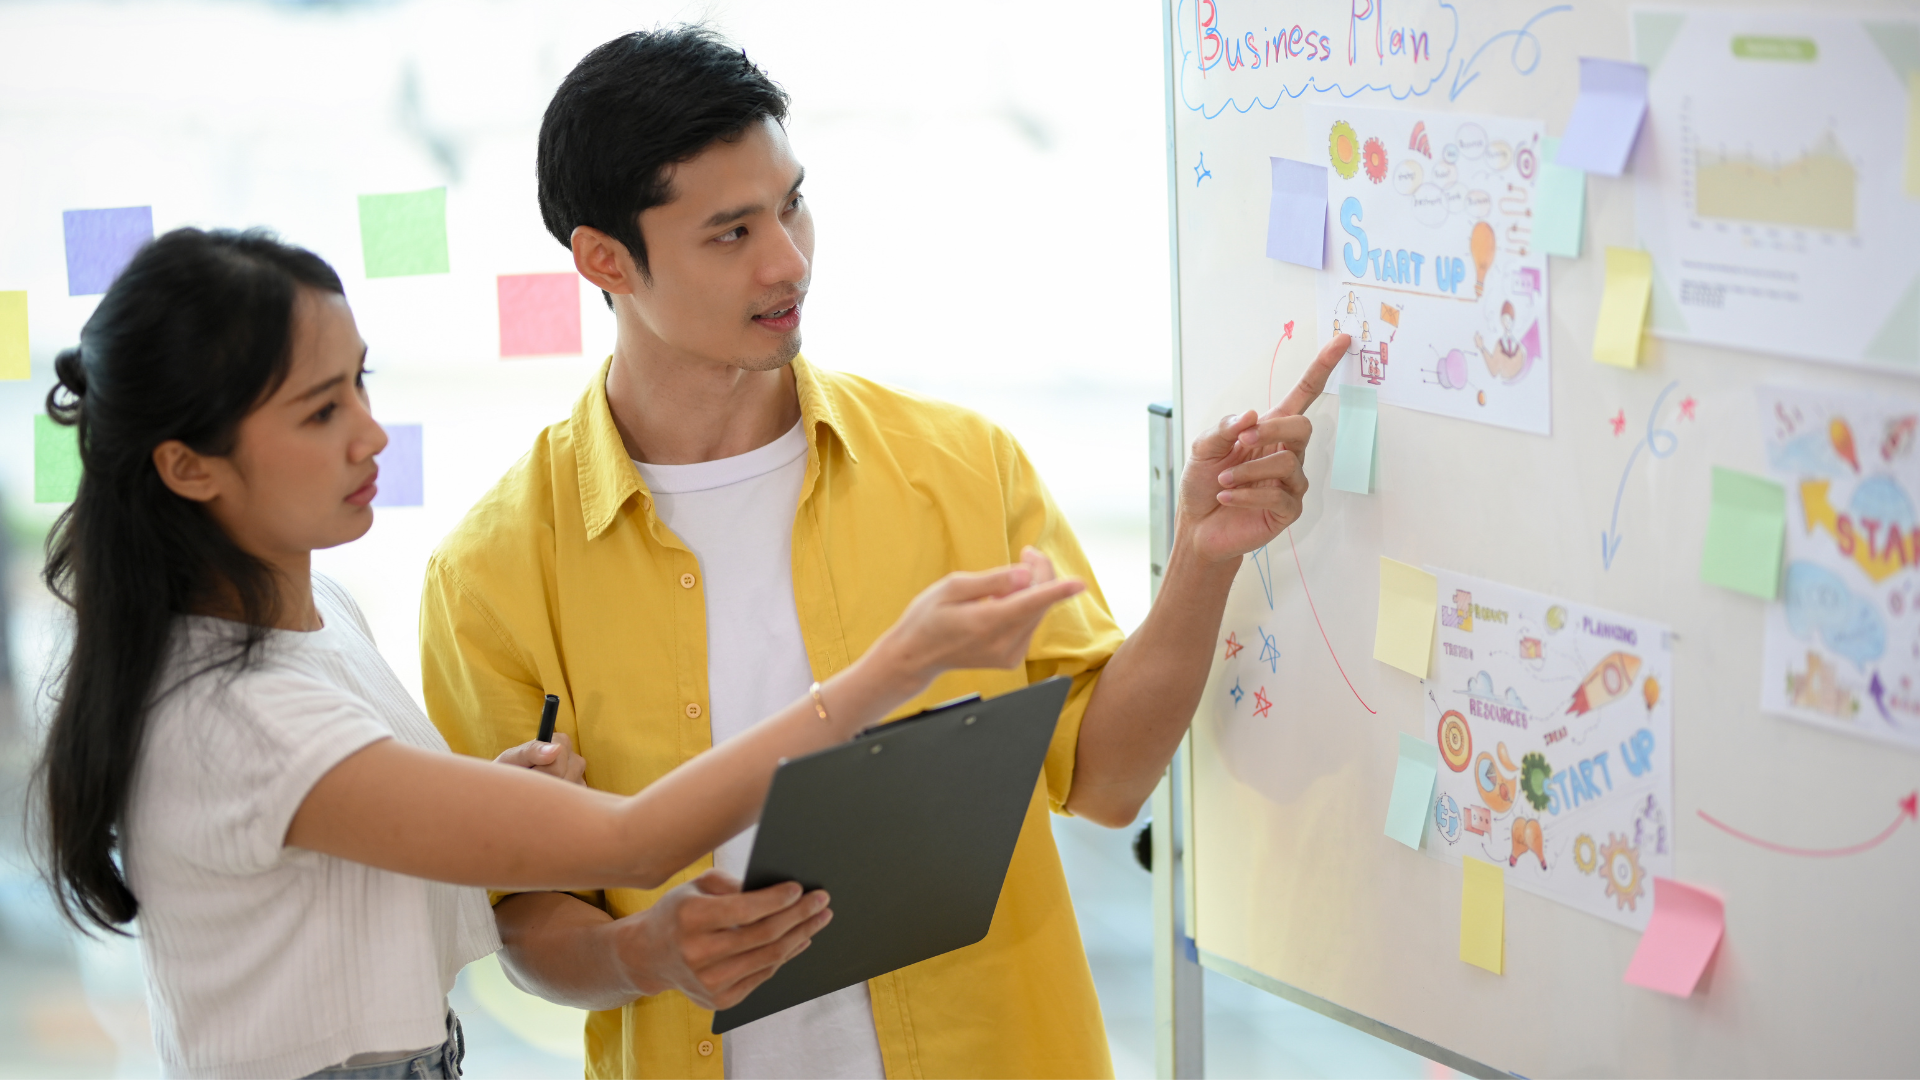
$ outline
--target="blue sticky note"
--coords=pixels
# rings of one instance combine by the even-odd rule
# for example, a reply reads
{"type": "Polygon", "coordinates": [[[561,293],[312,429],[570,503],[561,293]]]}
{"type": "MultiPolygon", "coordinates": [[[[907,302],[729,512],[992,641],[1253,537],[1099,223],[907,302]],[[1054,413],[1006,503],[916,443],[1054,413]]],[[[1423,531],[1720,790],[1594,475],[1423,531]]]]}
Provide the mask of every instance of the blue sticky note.
{"type": "Polygon", "coordinates": [[[1385,827],[1386,836],[1416,850],[1420,847],[1437,777],[1438,747],[1415,736],[1402,733],[1399,737],[1399,755],[1385,827]]]}
{"type": "Polygon", "coordinates": [[[1271,258],[1319,270],[1324,266],[1325,227],[1327,208],[1327,167],[1279,157],[1271,157],[1271,193],[1265,255],[1271,258]]]}
{"type": "Polygon", "coordinates": [[[1538,181],[1538,213],[1533,237],[1547,255],[1571,258],[1579,257],[1583,243],[1586,175],[1583,171],[1556,163],[1555,159],[1561,140],[1547,137],[1542,142],[1541,166],[1538,181]]]}
{"type": "Polygon", "coordinates": [[[141,245],[153,237],[152,211],[150,205],[107,209],[72,210],[62,213],[69,291],[72,296],[103,294],[141,245]]]}
{"type": "Polygon", "coordinates": [[[1330,482],[1335,489],[1362,494],[1371,494],[1373,490],[1375,449],[1377,442],[1377,390],[1370,385],[1344,384],[1339,387],[1339,407],[1334,454],[1330,482]]]}
{"type": "Polygon", "coordinates": [[[422,426],[418,424],[385,424],[388,441],[386,448],[375,459],[380,469],[373,505],[379,507],[423,506],[423,441],[422,426]]]}
{"type": "Polygon", "coordinates": [[[1628,62],[1581,57],[1580,91],[1554,161],[1559,165],[1611,177],[1622,175],[1648,106],[1648,68],[1628,62]]]}

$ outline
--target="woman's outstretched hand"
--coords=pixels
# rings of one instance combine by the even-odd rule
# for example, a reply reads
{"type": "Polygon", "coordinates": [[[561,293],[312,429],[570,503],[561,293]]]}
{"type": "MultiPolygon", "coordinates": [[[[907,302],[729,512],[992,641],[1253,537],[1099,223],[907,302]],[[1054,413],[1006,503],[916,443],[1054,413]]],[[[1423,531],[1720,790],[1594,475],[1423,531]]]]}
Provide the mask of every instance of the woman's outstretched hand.
{"type": "Polygon", "coordinates": [[[1050,608],[1083,591],[1086,586],[1081,580],[1057,577],[1050,559],[1030,546],[1023,551],[1020,562],[988,571],[950,573],[922,592],[874,647],[874,657],[884,663],[913,697],[946,670],[1013,667],[1024,661],[1031,637],[1050,608]]]}

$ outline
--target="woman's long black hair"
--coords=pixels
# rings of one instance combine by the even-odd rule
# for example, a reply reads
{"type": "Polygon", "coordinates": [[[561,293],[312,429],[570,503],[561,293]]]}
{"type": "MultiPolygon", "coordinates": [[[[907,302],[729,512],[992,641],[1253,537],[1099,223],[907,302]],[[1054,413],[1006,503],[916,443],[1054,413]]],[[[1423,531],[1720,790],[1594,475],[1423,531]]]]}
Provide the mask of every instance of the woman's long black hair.
{"type": "Polygon", "coordinates": [[[177,229],[144,246],[110,287],[81,332],[80,344],[56,357],[58,384],[47,396],[48,415],[76,428],[83,470],[76,497],[49,534],[45,581],[73,613],[73,641],[36,780],[40,860],[64,915],[77,926],[115,930],[136,917],[139,906],[120,869],[116,849],[160,674],[167,660],[175,615],[214,608],[235,614],[249,629],[234,651],[211,664],[242,669],[254,656],[278,608],[279,584],[272,568],[234,543],[201,504],[176,495],[162,481],[152,456],[159,444],[176,438],[200,454],[223,456],[232,452],[241,420],[275,392],[287,376],[296,297],[302,287],[340,294],[342,282],[322,259],[265,233],[177,229]]]}

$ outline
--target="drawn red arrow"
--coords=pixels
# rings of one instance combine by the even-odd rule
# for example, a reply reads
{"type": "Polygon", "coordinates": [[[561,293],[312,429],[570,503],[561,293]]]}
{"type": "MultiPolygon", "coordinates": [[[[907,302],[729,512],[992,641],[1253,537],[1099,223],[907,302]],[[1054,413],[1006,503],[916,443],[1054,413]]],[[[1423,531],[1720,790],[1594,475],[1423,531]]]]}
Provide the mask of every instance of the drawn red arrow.
{"type": "Polygon", "coordinates": [[[1699,816],[1709,823],[1733,836],[1765,849],[1783,854],[1801,857],[1836,857],[1856,854],[1872,849],[1889,839],[1902,825],[1911,820],[1920,820],[1920,790],[1908,795],[1899,801],[1900,812],[1883,831],[1869,840],[1846,847],[1825,849],[1790,847],[1751,836],[1716,819],[1704,811],[1698,811],[1699,816]]]}

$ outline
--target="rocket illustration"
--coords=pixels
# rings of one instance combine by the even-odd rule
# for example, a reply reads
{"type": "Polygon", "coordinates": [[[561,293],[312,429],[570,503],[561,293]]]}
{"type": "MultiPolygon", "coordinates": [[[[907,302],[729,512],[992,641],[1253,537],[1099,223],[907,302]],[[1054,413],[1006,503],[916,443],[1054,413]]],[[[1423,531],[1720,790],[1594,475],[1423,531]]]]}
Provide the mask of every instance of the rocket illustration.
{"type": "Polygon", "coordinates": [[[1581,715],[1620,698],[1629,691],[1641,665],[1639,657],[1623,652],[1614,652],[1603,658],[1589,674],[1575,694],[1567,713],[1581,715]]]}

